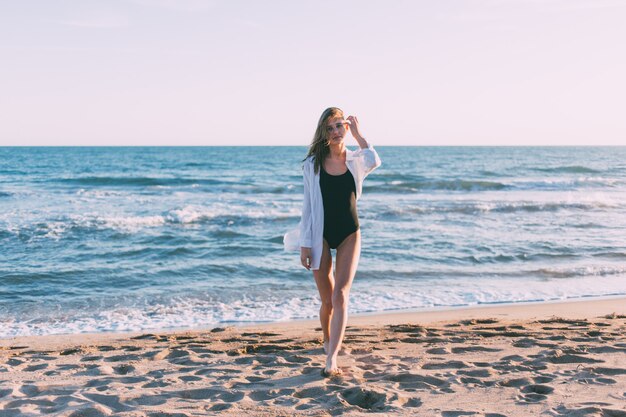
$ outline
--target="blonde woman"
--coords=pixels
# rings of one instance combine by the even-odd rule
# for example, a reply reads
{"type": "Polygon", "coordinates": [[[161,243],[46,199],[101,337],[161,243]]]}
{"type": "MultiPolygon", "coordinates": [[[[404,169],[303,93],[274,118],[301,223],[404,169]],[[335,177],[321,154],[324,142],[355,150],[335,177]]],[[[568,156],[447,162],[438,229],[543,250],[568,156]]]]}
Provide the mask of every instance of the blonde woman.
{"type": "Polygon", "coordinates": [[[334,376],[342,374],[337,362],[347,323],[348,297],[360,256],[361,240],[356,202],[360,197],[364,178],[381,164],[378,154],[361,134],[357,117],[350,115],[346,120],[341,109],[332,107],[325,110],[320,117],[316,131],[303,165],[304,188],[304,200],[301,221],[298,229],[285,235],[286,249],[295,249],[296,245],[300,248],[302,266],[312,271],[321,299],[320,320],[324,338],[324,350],[327,356],[325,367],[322,371],[323,376],[334,376]],[[349,131],[360,147],[357,151],[346,149],[345,139],[349,131]],[[333,262],[330,249],[336,249],[335,270],[333,274],[333,262]]]}

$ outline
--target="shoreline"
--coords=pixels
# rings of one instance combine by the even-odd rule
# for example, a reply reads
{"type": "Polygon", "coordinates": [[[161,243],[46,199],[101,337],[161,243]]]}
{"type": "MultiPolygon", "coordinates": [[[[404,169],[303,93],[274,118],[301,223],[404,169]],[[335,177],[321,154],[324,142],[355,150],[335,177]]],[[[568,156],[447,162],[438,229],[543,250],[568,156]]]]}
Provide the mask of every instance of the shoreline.
{"type": "MultiPolygon", "coordinates": [[[[626,296],[604,296],[565,300],[540,301],[451,307],[449,306],[410,310],[363,313],[351,315],[348,319],[348,326],[373,325],[381,326],[396,325],[407,323],[422,324],[430,324],[448,322],[462,319],[480,319],[495,318],[511,320],[524,320],[557,317],[568,319],[590,318],[590,314],[601,316],[611,314],[626,315],[626,296]]],[[[319,327],[319,319],[302,319],[289,321],[242,324],[221,324],[213,327],[188,329],[148,330],[121,332],[76,333],[10,337],[12,338],[0,338],[0,350],[21,344],[35,343],[51,348],[60,348],[78,343],[82,344],[97,343],[114,340],[124,340],[144,334],[174,335],[181,334],[189,335],[207,333],[217,328],[238,329],[242,331],[261,330],[288,331],[301,330],[313,330],[319,327]]]]}
{"type": "Polygon", "coordinates": [[[601,299],[432,309],[428,311],[357,315],[349,318],[339,362],[343,375],[326,379],[321,374],[326,359],[317,320],[182,331],[31,336],[0,340],[0,415],[27,417],[50,415],[65,417],[138,417],[215,415],[233,417],[337,416],[364,417],[369,415],[430,416],[525,417],[531,415],[574,417],[626,416],[626,296],[601,299]]]}

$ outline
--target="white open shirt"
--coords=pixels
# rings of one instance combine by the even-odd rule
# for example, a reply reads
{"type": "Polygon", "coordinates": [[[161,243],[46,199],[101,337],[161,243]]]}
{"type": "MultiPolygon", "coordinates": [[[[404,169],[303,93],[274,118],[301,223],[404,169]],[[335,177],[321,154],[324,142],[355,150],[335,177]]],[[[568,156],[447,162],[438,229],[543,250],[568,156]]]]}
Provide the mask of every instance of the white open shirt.
{"type": "MultiPolygon", "coordinates": [[[[312,261],[311,269],[318,270],[320,263],[323,246],[324,213],[322,196],[319,182],[320,178],[319,172],[315,174],[314,169],[313,155],[304,160],[303,166],[304,188],[304,199],[301,219],[298,227],[284,234],[284,247],[286,251],[300,250],[301,247],[311,248],[312,261]]],[[[363,181],[368,174],[381,165],[381,161],[373,146],[368,144],[368,147],[354,151],[346,149],[346,164],[355,181],[356,189],[356,201],[361,195],[363,181]]]]}

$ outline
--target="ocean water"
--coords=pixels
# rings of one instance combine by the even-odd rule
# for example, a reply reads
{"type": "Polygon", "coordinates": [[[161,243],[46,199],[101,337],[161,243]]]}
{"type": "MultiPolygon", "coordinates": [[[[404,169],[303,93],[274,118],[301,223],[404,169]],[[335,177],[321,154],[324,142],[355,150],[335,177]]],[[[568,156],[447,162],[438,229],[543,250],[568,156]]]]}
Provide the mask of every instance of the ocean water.
{"type": "MultiPolygon", "coordinates": [[[[4,148],[0,148],[0,337],[67,333],[208,328],[220,325],[282,321],[316,317],[320,306],[312,274],[299,265],[299,253],[283,251],[282,235],[298,223],[302,201],[301,160],[305,157],[306,147],[95,148],[4,148]]],[[[626,147],[376,147],[384,164],[367,178],[358,207],[364,245],[350,300],[350,313],[531,301],[572,299],[626,294],[626,147]]]]}

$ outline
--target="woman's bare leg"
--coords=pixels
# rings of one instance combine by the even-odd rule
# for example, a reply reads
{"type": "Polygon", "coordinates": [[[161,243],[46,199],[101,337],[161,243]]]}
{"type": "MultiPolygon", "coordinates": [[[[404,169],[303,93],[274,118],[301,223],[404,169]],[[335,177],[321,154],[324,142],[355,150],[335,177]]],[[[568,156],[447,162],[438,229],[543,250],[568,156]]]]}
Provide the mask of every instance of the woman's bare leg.
{"type": "Polygon", "coordinates": [[[328,352],[328,342],[330,338],[329,333],[329,328],[331,319],[333,312],[332,297],[334,285],[334,278],[332,268],[332,258],[329,246],[325,240],[323,242],[323,248],[319,270],[313,270],[314,277],[320,296],[321,302],[320,313],[320,321],[323,333],[324,345],[325,352],[328,352]]]}
{"type": "Polygon", "coordinates": [[[342,342],[344,335],[348,317],[348,302],[349,294],[360,256],[361,243],[360,230],[358,230],[350,235],[341,243],[337,249],[335,272],[335,283],[332,295],[332,300],[333,312],[330,325],[330,340],[326,363],[325,371],[329,373],[339,371],[337,363],[337,358],[342,342]]]}

